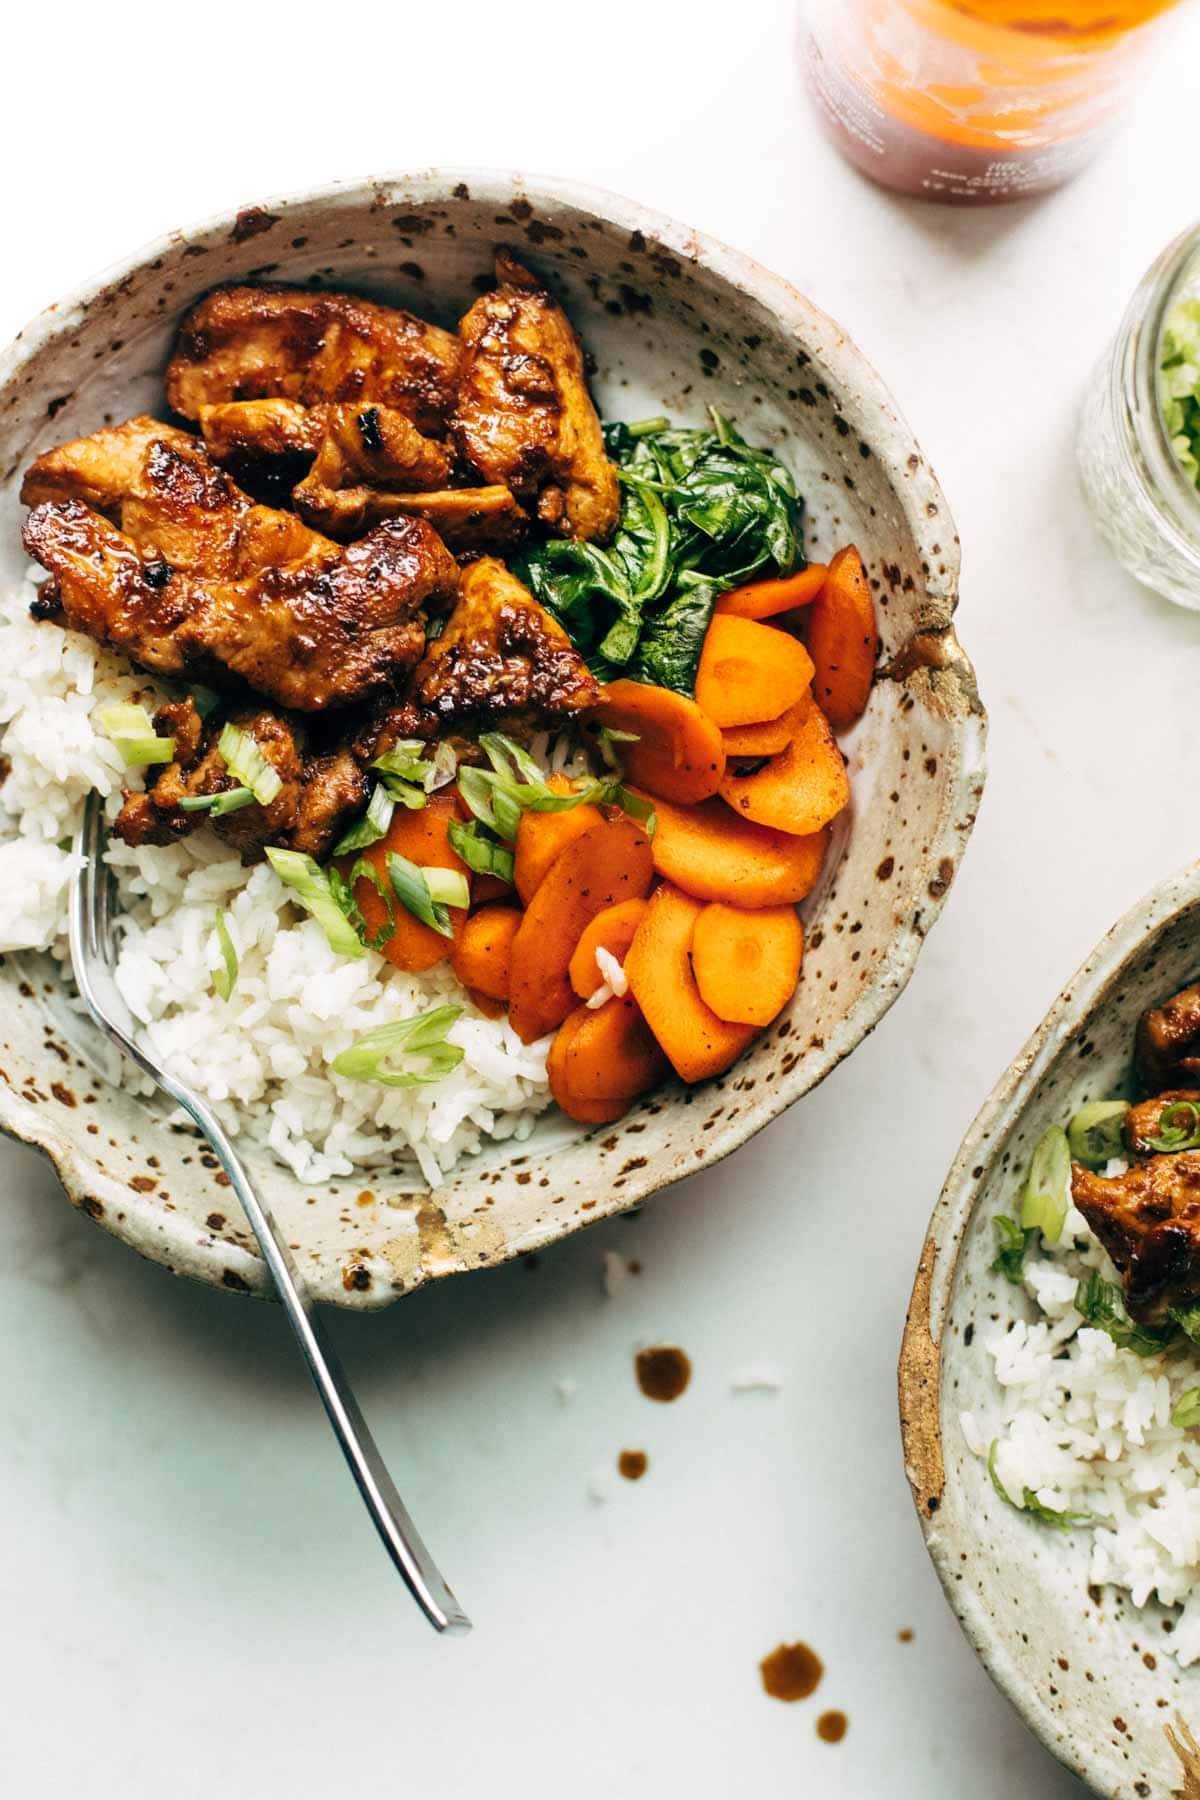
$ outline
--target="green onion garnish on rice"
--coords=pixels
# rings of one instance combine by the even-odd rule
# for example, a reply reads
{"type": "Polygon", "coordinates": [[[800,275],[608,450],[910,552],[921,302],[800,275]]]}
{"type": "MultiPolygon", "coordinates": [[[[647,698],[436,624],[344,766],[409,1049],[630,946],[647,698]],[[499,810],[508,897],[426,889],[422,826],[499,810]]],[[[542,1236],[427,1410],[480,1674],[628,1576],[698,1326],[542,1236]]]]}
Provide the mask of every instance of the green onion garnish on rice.
{"type": "Polygon", "coordinates": [[[230,723],[225,723],[216,746],[231,775],[250,790],[255,802],[264,807],[269,806],[282,790],[282,778],[251,735],[230,723]]]}
{"type": "Polygon", "coordinates": [[[514,879],[515,860],[513,851],[490,834],[478,821],[473,819],[469,822],[454,820],[449,824],[448,833],[452,847],[464,863],[476,873],[492,875],[511,885],[514,879]]]}
{"type": "Polygon", "coordinates": [[[1071,1158],[1067,1136],[1060,1126],[1051,1126],[1043,1135],[1035,1147],[1022,1197],[1020,1224],[1024,1230],[1039,1229],[1046,1243],[1056,1243],[1061,1235],[1070,1202],[1071,1158]]]}
{"type": "Polygon", "coordinates": [[[461,872],[435,868],[424,868],[393,851],[387,854],[388,875],[395,897],[406,910],[429,928],[446,937],[454,935],[447,907],[465,907],[469,905],[469,883],[461,872]]]}
{"type": "Polygon", "coordinates": [[[477,741],[492,765],[487,769],[472,766],[459,769],[458,790],[477,821],[510,842],[514,841],[523,811],[550,812],[568,811],[581,804],[618,805],[653,835],[656,819],[652,804],[626,789],[619,780],[591,778],[582,781],[565,793],[550,787],[535,759],[516,742],[502,733],[483,733],[477,741]]]}
{"type": "Polygon", "coordinates": [[[1119,1100],[1101,1100],[1085,1104],[1070,1120],[1067,1133],[1071,1156],[1077,1161],[1092,1169],[1102,1169],[1111,1158],[1122,1156],[1124,1152],[1123,1127],[1129,1108],[1127,1103],[1119,1100]]]}
{"type": "Polygon", "coordinates": [[[365,948],[355,928],[338,904],[326,875],[309,855],[268,845],[266,856],[279,878],[291,889],[299,903],[318,921],[334,951],[351,959],[365,956],[365,948]]]}
{"type": "Polygon", "coordinates": [[[993,1487],[997,1494],[1006,1504],[1055,1529],[1064,1531],[1111,1522],[1090,1513],[1050,1507],[1040,1501],[1035,1490],[1027,1486],[1023,1488],[1022,1499],[1018,1501],[1013,1499],[1002,1484],[997,1469],[996,1462],[999,1439],[994,1439],[989,1449],[987,1465],[993,1487]]]}
{"type": "Polygon", "coordinates": [[[96,718],[101,728],[115,745],[127,767],[145,766],[170,762],[174,758],[175,738],[156,735],[151,717],[144,707],[130,703],[112,703],[97,710],[96,718]]]}
{"type": "Polygon", "coordinates": [[[180,810],[186,812],[208,811],[213,818],[227,815],[254,803],[255,798],[249,787],[239,786],[213,794],[184,796],[178,803],[180,810]]]}
{"type": "Polygon", "coordinates": [[[384,783],[380,782],[373,791],[365,813],[343,836],[334,847],[334,855],[341,855],[370,846],[385,836],[391,824],[396,802],[384,783]]]}
{"type": "Polygon", "coordinates": [[[1170,1414],[1170,1422],[1181,1429],[1192,1430],[1200,1427],[1200,1387],[1194,1387],[1185,1391],[1176,1402],[1170,1414]]]}
{"type": "Polygon", "coordinates": [[[333,1060],[332,1071],[350,1080],[367,1081],[400,1088],[437,1082],[463,1060],[463,1049],[446,1041],[448,1032],[462,1014],[462,1007],[451,1004],[437,1007],[413,1018],[393,1022],[365,1033],[333,1060]],[[424,1063],[424,1069],[413,1069],[403,1064],[411,1058],[424,1063]]]}
{"type": "Polygon", "coordinates": [[[230,1000],[239,971],[239,960],[227,925],[225,911],[218,909],[215,918],[216,935],[221,957],[221,965],[212,971],[213,987],[219,998],[226,1002],[230,1000]]]}

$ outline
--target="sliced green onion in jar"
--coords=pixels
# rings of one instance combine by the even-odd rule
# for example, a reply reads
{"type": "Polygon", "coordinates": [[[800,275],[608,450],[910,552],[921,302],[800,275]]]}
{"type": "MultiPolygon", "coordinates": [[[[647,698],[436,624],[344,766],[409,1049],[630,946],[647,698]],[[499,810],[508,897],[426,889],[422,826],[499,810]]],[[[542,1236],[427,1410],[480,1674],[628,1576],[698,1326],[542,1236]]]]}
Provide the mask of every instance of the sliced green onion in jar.
{"type": "Polygon", "coordinates": [[[1091,1169],[1102,1169],[1110,1159],[1124,1155],[1123,1125],[1129,1109],[1128,1103],[1117,1100],[1102,1100],[1087,1103],[1071,1118],[1067,1130],[1069,1149],[1073,1159],[1091,1169]]]}
{"type": "Polygon", "coordinates": [[[511,885],[514,879],[515,860],[513,851],[490,835],[476,819],[469,822],[454,820],[449,823],[448,834],[452,847],[463,862],[475,873],[492,875],[511,885]]]}
{"type": "Polygon", "coordinates": [[[215,917],[216,936],[222,964],[212,971],[213,988],[219,998],[226,1002],[230,1000],[239,970],[239,959],[226,920],[226,913],[218,908],[215,917]]]}
{"type": "Polygon", "coordinates": [[[212,794],[183,796],[178,802],[179,810],[186,812],[208,812],[213,818],[227,815],[254,803],[254,795],[248,787],[239,786],[212,794]]]}
{"type": "Polygon", "coordinates": [[[346,832],[334,847],[334,855],[340,855],[372,845],[385,836],[390,826],[395,808],[395,800],[381,781],[373,791],[366,810],[359,820],[346,832]]]}
{"type": "Polygon", "coordinates": [[[130,703],[113,703],[97,709],[96,718],[101,728],[114,744],[127,768],[169,763],[174,758],[175,742],[174,736],[157,736],[152,718],[144,707],[130,703]]]}
{"type": "Polygon", "coordinates": [[[1060,1126],[1050,1126],[1035,1146],[1023,1192],[1020,1222],[1024,1230],[1039,1229],[1045,1242],[1053,1244],[1060,1238],[1070,1202],[1071,1158],[1067,1136],[1060,1126]]]}
{"type": "Polygon", "coordinates": [[[256,802],[263,807],[269,806],[279,794],[283,785],[281,776],[265,756],[256,740],[249,733],[230,723],[223,725],[217,748],[231,775],[250,790],[256,802]]]}
{"type": "MultiPolygon", "coordinates": [[[[428,871],[395,852],[389,852],[387,856],[388,875],[395,897],[404,908],[422,923],[439,934],[448,938],[453,936],[453,928],[447,909],[447,904],[460,904],[457,900],[448,903],[435,901],[428,876],[434,871],[428,871]]],[[[465,877],[460,877],[465,889],[466,885],[465,877]]],[[[454,873],[449,871],[437,871],[443,874],[454,873]]]]}
{"type": "Polygon", "coordinates": [[[463,1060],[464,1051],[448,1041],[447,1033],[462,1015],[462,1006],[442,1005],[414,1018],[392,1022],[367,1032],[333,1060],[332,1071],[350,1080],[369,1081],[396,1088],[430,1084],[444,1077],[463,1060]],[[407,1059],[418,1059],[426,1066],[416,1070],[403,1066],[407,1059]]]}
{"type": "Polygon", "coordinates": [[[278,876],[294,893],[298,902],[318,921],[334,951],[349,958],[359,958],[365,955],[365,948],[350,920],[346,917],[335,898],[328,879],[312,857],[299,852],[268,846],[265,855],[278,876]]]}

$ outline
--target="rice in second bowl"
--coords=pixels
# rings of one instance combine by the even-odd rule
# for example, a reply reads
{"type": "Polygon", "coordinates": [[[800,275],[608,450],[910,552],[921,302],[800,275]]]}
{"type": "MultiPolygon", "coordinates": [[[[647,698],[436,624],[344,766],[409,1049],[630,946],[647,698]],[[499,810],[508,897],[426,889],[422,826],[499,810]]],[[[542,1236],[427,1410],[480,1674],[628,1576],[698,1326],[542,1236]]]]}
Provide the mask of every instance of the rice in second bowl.
{"type": "MultiPolygon", "coordinates": [[[[314,1184],[413,1154],[431,1185],[487,1139],[524,1138],[551,1101],[545,1070],[549,1038],[525,1046],[504,1018],[484,1017],[445,965],[421,974],[402,974],[373,952],[352,962],[336,955],[317,922],[304,916],[269,864],[247,867],[209,828],[172,846],[132,848],[113,838],[109,852],[126,918],[117,981],[155,1056],[206,1094],[228,1126],[268,1148],[301,1179],[314,1184]],[[412,1017],[449,998],[464,1009],[448,1036],[465,1054],[457,1067],[435,1085],[397,1089],[346,1080],[330,1064],[355,1038],[389,1021],[412,1017]],[[222,957],[214,920],[222,910],[239,961],[231,999],[221,1000],[212,982],[222,957]]],[[[151,709],[167,692],[83,635],[29,617],[33,581],[0,598],[0,721],[8,773],[0,792],[0,953],[43,949],[66,961],[66,907],[73,860],[70,847],[88,792],[97,789],[114,817],[124,788],[142,784],[96,721],[97,710],[116,701],[137,701],[151,709]]],[[[155,1088],[130,1062],[117,1058],[111,1074],[134,1092],[150,1095],[155,1088]]]]}

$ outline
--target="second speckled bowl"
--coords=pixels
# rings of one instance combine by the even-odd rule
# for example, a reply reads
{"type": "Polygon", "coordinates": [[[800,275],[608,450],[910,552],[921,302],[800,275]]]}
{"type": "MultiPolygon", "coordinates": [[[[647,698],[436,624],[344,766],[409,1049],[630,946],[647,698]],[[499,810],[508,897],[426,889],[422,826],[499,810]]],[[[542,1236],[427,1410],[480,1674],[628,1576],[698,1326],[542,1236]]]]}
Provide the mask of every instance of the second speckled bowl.
{"type": "MultiPolygon", "coordinates": [[[[970,666],[953,633],[959,547],[941,491],[881,382],[840,328],[784,282],[736,252],[632,203],[582,187],[484,171],[456,170],[397,177],[252,206],[193,231],[175,232],[33,322],[0,364],[0,575],[13,582],[23,573],[17,493],[22,466],[38,451],[114,417],[162,406],[161,373],[180,311],[215,283],[261,278],[344,286],[380,296],[452,325],[488,278],[497,244],[510,241],[561,293],[595,362],[594,389],[607,416],[701,420],[710,401],[730,412],[754,439],[780,446],[807,500],[807,544],[817,558],[853,538],[865,555],[878,603],[884,661],[866,716],[848,743],[855,811],[805,909],[809,943],[801,985],[788,1010],[724,1079],[693,1090],[667,1085],[613,1128],[588,1133],[550,1114],[523,1145],[495,1144],[428,1193],[406,1165],[310,1190],[263,1153],[251,1154],[257,1176],[315,1295],[344,1306],[378,1306],[428,1280],[501,1262],[623,1208],[729,1153],[822,1078],[859,1043],[903,988],[947,893],[973,823],[983,780],[983,717],[970,666]]],[[[76,1050],[78,1023],[63,1007],[54,965],[0,968],[0,1126],[50,1154],[72,1199],[105,1227],[174,1270],[242,1291],[264,1288],[264,1270],[246,1226],[191,1136],[172,1133],[153,1110],[99,1080],[76,1050]]]]}
{"type": "Polygon", "coordinates": [[[913,1291],[900,1365],[901,1416],[907,1471],[931,1557],[964,1630],[997,1684],[1051,1750],[1100,1794],[1122,1800],[1200,1799],[1200,1755],[1186,1721],[1200,1737],[1200,1665],[1183,1671],[1172,1661],[1161,1608],[1136,1609],[1112,1588],[1088,1589],[1088,1536],[1050,1531],[1004,1504],[993,1490],[984,1461],[969,1451],[959,1421],[964,1409],[987,1421],[1000,1399],[983,1337],[1027,1304],[1017,1289],[992,1269],[996,1248],[992,1217],[1013,1211],[1013,1197],[1039,1136],[1085,1101],[1112,1093],[1127,1070],[1136,1021],[1141,1011],[1195,979],[1200,968],[1200,863],[1157,888],[1117,924],[1082,967],[992,1094],[964,1141],[933,1215],[913,1291]]]}

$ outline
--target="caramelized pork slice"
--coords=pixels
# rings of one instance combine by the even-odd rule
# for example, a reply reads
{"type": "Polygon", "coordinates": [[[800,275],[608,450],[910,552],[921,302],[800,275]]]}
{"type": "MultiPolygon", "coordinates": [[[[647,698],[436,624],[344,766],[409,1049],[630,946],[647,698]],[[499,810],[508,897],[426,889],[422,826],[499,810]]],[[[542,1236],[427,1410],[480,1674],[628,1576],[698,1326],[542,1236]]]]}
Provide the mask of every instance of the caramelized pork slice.
{"type": "Polygon", "coordinates": [[[214,290],[189,311],[182,322],[165,377],[170,407],[186,419],[199,419],[201,408],[227,402],[279,398],[310,406],[323,402],[376,403],[401,412],[428,436],[444,434],[454,402],[461,351],[457,337],[408,313],[347,294],[276,286],[232,286],[214,290]]]}
{"type": "Polygon", "coordinates": [[[331,537],[349,538],[365,526],[385,518],[405,516],[427,520],[450,549],[459,554],[509,548],[523,538],[529,519],[508,488],[500,486],[437,489],[425,492],[397,493],[361,486],[338,491],[328,490],[313,499],[300,487],[295,488],[295,499],[303,514],[331,537]]]}
{"type": "Polygon", "coordinates": [[[562,628],[501,561],[484,556],[463,568],[459,599],[440,636],[430,646],[413,675],[406,697],[407,709],[424,723],[410,735],[429,735],[429,721],[441,729],[465,720],[488,721],[503,715],[532,714],[543,720],[565,716],[596,704],[599,686],[562,628]]]}
{"type": "Polygon", "coordinates": [[[176,569],[156,552],[146,559],[134,540],[77,500],[42,503],[27,517],[22,538],[27,552],[52,575],[67,624],[123,651],[149,671],[219,683],[233,677],[289,709],[312,713],[392,690],[421,657],[426,637],[421,609],[428,600],[448,599],[457,591],[458,567],[433,530],[422,521],[397,517],[347,547],[321,539],[325,549],[296,561],[269,563],[240,578],[222,579],[176,569]]]}
{"type": "MultiPolygon", "coordinates": [[[[1200,1126],[1200,1089],[1173,1089],[1131,1107],[1125,1117],[1123,1131],[1126,1147],[1132,1155],[1141,1156],[1153,1155],[1163,1148],[1163,1114],[1174,1106],[1195,1107],[1195,1122],[1200,1126]]],[[[1166,1123],[1182,1125],[1191,1123],[1191,1116],[1186,1111],[1166,1123]]]]}
{"type": "Polygon", "coordinates": [[[223,579],[241,579],[265,567],[326,557],[334,547],[292,514],[257,505],[216,465],[198,439],[143,415],[62,445],[36,459],[24,477],[21,497],[30,507],[58,500],[77,500],[119,526],[147,562],[164,564],[162,579],[172,569],[223,579]]]}
{"type": "Polygon", "coordinates": [[[450,474],[451,458],[443,446],[421,435],[404,414],[381,406],[356,407],[341,405],[322,408],[322,432],[313,464],[292,495],[303,517],[338,536],[361,528],[370,516],[371,493],[377,489],[399,491],[437,489],[444,485],[450,474]]]}
{"type": "Polygon", "coordinates": [[[1140,1018],[1135,1036],[1135,1071],[1146,1090],[1153,1094],[1168,1086],[1200,1076],[1200,988],[1199,984],[1185,988],[1159,1007],[1147,1009],[1140,1018]]]}
{"type": "Polygon", "coordinates": [[[588,391],[580,342],[561,308],[529,272],[502,251],[497,258],[498,289],[479,298],[459,324],[465,348],[453,427],[460,453],[487,483],[506,484],[521,503],[534,504],[543,523],[579,539],[604,539],[618,520],[619,494],[616,473],[605,452],[599,420],[588,391]]]}
{"type": "Polygon", "coordinates": [[[207,823],[249,861],[268,844],[292,848],[321,859],[327,855],[349,819],[366,805],[366,780],[351,754],[345,748],[313,754],[306,746],[304,726],[265,709],[242,709],[230,714],[230,721],[253,738],[282,779],[280,792],[267,808],[254,804],[223,815],[204,809],[184,809],[182,800],[218,795],[237,786],[217,748],[222,724],[204,722],[190,699],[165,704],[154,717],[157,732],[175,737],[176,757],[144,792],[127,793],[113,829],[129,845],[173,843],[207,823]]]}
{"type": "Polygon", "coordinates": [[[1200,1151],[1156,1156],[1131,1166],[1126,1174],[1106,1179],[1075,1163],[1072,1167],[1072,1193],[1075,1204],[1112,1259],[1122,1279],[1128,1312],[1139,1323],[1152,1325],[1164,1322],[1169,1309],[1190,1303],[1200,1295],[1200,1151]]]}

